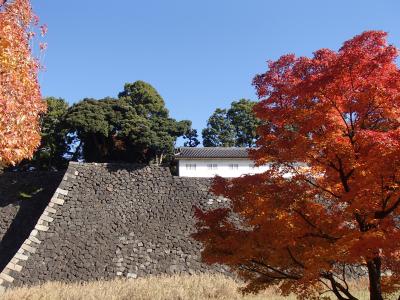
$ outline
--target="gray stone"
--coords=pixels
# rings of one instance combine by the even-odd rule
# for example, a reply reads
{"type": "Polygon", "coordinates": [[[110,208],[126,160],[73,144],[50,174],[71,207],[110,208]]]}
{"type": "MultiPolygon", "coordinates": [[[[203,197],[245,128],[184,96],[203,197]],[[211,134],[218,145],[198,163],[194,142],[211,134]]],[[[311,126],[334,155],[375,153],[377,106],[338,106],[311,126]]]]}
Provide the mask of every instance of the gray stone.
{"type": "Polygon", "coordinates": [[[39,244],[42,242],[34,236],[30,236],[28,239],[34,243],[39,244]]]}
{"type": "Polygon", "coordinates": [[[127,278],[135,279],[139,276],[137,274],[133,273],[128,273],[127,276],[127,278]]]}
{"type": "Polygon", "coordinates": [[[44,215],[42,215],[40,219],[41,220],[43,220],[49,222],[53,222],[54,219],[51,217],[44,215]]]}
{"type": "Polygon", "coordinates": [[[63,195],[68,195],[68,191],[60,188],[57,188],[56,193],[63,195]]]}
{"type": "Polygon", "coordinates": [[[26,244],[25,242],[21,247],[23,249],[30,253],[34,253],[36,252],[36,248],[35,248],[31,246],[26,244]]]}
{"type": "Polygon", "coordinates": [[[65,201],[65,200],[57,198],[52,198],[51,201],[51,203],[59,205],[64,205],[65,201]]]}
{"type": "Polygon", "coordinates": [[[42,225],[38,224],[35,226],[35,230],[36,229],[39,231],[48,231],[49,227],[42,225]]]}
{"type": "Polygon", "coordinates": [[[56,209],[53,208],[48,206],[49,207],[46,207],[45,211],[47,211],[47,212],[55,214],[57,212],[56,209]]]}
{"type": "Polygon", "coordinates": [[[12,276],[8,275],[3,272],[1,273],[0,274],[0,278],[4,280],[5,281],[12,283],[14,280],[14,278],[12,276]]]}
{"type": "MultiPolygon", "coordinates": [[[[201,245],[191,238],[196,220],[193,216],[193,206],[208,209],[207,201],[214,196],[209,193],[210,179],[196,178],[181,178],[172,176],[168,168],[155,166],[147,167],[125,164],[95,164],[71,163],[66,173],[70,174],[79,173],[79,177],[68,176],[68,181],[62,181],[54,196],[42,215],[41,222],[51,222],[51,226],[37,224],[28,239],[30,244],[24,246],[14,259],[27,261],[22,263],[23,268],[16,276],[13,285],[34,284],[45,281],[91,281],[100,279],[111,280],[117,275],[133,278],[170,273],[174,274],[184,272],[191,274],[196,272],[211,271],[219,271],[217,267],[201,264],[200,257],[201,245]],[[27,246],[37,248],[35,253],[30,253],[27,246]],[[62,201],[63,207],[58,206],[62,201]],[[63,200],[58,203],[56,199],[63,200]]],[[[215,207],[225,204],[215,202],[215,207]]]]}
{"type": "Polygon", "coordinates": [[[15,253],[14,257],[21,260],[27,260],[28,258],[29,257],[24,254],[19,253],[15,253]]]}
{"type": "Polygon", "coordinates": [[[22,270],[22,266],[10,262],[6,267],[6,268],[14,271],[19,272],[22,270]]]}

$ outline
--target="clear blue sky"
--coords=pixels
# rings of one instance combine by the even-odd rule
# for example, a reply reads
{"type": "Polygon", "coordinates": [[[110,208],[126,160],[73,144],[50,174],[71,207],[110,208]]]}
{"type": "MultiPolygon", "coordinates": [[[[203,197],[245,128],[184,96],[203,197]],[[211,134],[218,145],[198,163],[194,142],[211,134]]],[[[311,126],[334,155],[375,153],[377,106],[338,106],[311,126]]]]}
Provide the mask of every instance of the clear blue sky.
{"type": "Polygon", "coordinates": [[[164,99],[173,118],[193,120],[193,128],[200,130],[205,127],[207,118],[218,107],[226,107],[234,100],[245,98],[256,99],[254,89],[251,85],[252,78],[258,73],[266,71],[266,61],[287,53],[299,55],[309,55],[315,50],[321,48],[338,49],[344,41],[366,30],[383,30],[389,32],[389,41],[400,48],[400,0],[337,0],[333,1],[309,0],[274,1],[260,0],[118,0],[111,1],[77,0],[64,1],[54,0],[32,0],[34,9],[49,29],[47,37],[48,48],[44,61],[47,71],[41,75],[42,92],[44,96],[62,97],[73,103],[86,97],[101,98],[107,96],[116,96],[126,82],[141,80],[147,81],[157,89],[164,99]]]}

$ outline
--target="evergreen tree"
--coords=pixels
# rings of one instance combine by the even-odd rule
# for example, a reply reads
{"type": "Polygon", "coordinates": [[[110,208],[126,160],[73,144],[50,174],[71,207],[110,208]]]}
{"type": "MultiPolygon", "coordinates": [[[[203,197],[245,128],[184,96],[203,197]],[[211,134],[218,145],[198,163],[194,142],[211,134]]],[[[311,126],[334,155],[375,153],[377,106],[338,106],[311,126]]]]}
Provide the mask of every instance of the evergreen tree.
{"type": "Polygon", "coordinates": [[[198,134],[196,129],[190,129],[188,132],[187,131],[183,137],[185,139],[184,146],[187,147],[197,147],[200,143],[200,141],[198,139],[198,134]]]}
{"type": "Polygon", "coordinates": [[[108,98],[102,100],[86,99],[72,107],[69,111],[67,121],[71,129],[71,133],[75,132],[77,137],[80,141],[78,149],[82,148],[83,158],[87,161],[105,162],[110,161],[123,161],[143,163],[155,163],[160,164],[173,158],[175,140],[190,129],[191,121],[177,121],[170,117],[164,101],[155,89],[149,84],[142,81],[137,81],[133,83],[126,84],[118,99],[108,98]]]}
{"type": "Polygon", "coordinates": [[[253,108],[256,102],[242,98],[241,100],[232,102],[230,109],[225,109],[217,108],[208,120],[206,128],[202,130],[203,144],[206,147],[230,147],[234,146],[239,147],[254,147],[258,137],[255,129],[259,126],[260,122],[255,116],[253,112],[253,108]]]}
{"type": "Polygon", "coordinates": [[[39,119],[41,137],[41,141],[40,145],[30,160],[26,159],[17,165],[14,169],[21,170],[25,170],[31,168],[42,170],[58,170],[66,168],[67,164],[67,160],[64,155],[68,152],[68,147],[67,134],[68,130],[65,126],[64,120],[68,109],[68,104],[64,99],[60,98],[48,97],[43,100],[47,106],[47,112],[40,115],[40,121],[39,119]]]}
{"type": "Polygon", "coordinates": [[[217,108],[210,118],[208,119],[207,126],[202,132],[203,140],[203,145],[206,147],[230,147],[235,145],[235,135],[234,128],[230,121],[227,117],[227,110],[223,109],[217,108]]]}
{"type": "Polygon", "coordinates": [[[240,147],[254,147],[258,137],[255,129],[259,126],[260,122],[255,116],[253,112],[253,108],[256,102],[246,99],[241,99],[238,101],[231,102],[231,106],[227,112],[227,117],[230,122],[234,128],[235,132],[235,146],[240,147]]]}

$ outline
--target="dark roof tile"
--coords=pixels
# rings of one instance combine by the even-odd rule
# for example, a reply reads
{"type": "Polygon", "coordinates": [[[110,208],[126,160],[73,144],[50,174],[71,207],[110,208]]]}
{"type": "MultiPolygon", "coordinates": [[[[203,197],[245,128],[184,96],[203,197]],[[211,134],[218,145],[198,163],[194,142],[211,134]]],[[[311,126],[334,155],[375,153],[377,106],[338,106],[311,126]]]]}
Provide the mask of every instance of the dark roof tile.
{"type": "Polygon", "coordinates": [[[248,148],[232,147],[205,147],[201,148],[187,147],[182,147],[178,149],[178,152],[175,157],[179,159],[184,158],[248,158],[248,148]]]}

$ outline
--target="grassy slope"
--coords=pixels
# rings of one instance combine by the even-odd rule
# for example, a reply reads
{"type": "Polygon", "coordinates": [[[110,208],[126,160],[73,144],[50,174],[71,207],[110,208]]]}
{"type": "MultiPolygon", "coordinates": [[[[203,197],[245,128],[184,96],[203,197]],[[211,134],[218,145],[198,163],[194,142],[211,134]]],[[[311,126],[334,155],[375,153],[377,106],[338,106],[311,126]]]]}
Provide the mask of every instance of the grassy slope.
{"type": "MultiPolygon", "coordinates": [[[[1,299],[8,300],[51,300],[55,299],[66,300],[73,300],[77,299],[94,300],[126,300],[130,299],[151,300],[171,299],[188,300],[213,299],[223,300],[259,300],[263,299],[274,300],[294,300],[296,297],[279,297],[273,290],[269,290],[257,295],[242,296],[238,291],[239,284],[232,279],[217,275],[197,275],[195,276],[151,277],[149,278],[129,280],[118,280],[107,282],[97,282],[80,284],[47,283],[40,286],[19,288],[6,292],[1,299]]],[[[357,296],[361,299],[368,299],[366,289],[362,289],[365,291],[360,291],[357,296]]]]}

